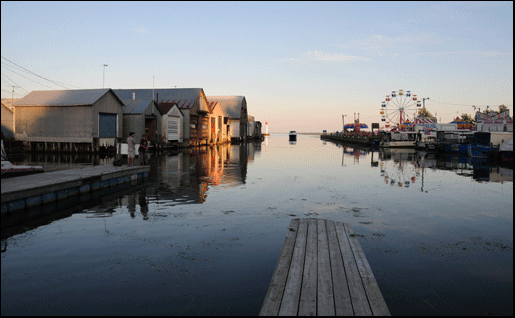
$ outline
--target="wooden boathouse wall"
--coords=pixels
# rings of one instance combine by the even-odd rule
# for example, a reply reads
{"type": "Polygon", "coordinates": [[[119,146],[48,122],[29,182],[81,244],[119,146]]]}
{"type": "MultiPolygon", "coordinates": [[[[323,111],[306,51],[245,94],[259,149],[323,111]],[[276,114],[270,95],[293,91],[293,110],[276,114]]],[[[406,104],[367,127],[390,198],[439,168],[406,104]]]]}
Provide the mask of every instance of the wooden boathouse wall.
{"type": "Polygon", "coordinates": [[[123,102],[109,89],[100,89],[96,90],[33,91],[15,103],[16,118],[15,123],[15,138],[24,142],[31,150],[45,152],[98,152],[101,147],[115,146],[116,141],[123,137],[123,102]]]}

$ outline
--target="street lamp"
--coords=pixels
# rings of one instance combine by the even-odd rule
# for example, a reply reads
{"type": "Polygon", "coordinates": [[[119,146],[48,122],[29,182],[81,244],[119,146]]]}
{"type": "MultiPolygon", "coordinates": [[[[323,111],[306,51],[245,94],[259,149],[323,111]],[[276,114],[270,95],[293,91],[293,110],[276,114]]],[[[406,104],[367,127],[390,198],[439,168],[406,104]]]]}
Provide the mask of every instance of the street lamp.
{"type": "Polygon", "coordinates": [[[425,117],[427,117],[427,115],[425,107],[425,101],[426,99],[429,100],[429,98],[423,98],[423,110],[424,118],[422,119],[423,121],[423,130],[425,135],[425,117]]]}
{"type": "Polygon", "coordinates": [[[105,67],[109,65],[106,64],[103,64],[103,87],[104,89],[105,77],[105,67]]]}
{"type": "Polygon", "coordinates": [[[425,101],[426,99],[429,100],[429,98],[423,98],[423,110],[425,115],[425,101]]]}

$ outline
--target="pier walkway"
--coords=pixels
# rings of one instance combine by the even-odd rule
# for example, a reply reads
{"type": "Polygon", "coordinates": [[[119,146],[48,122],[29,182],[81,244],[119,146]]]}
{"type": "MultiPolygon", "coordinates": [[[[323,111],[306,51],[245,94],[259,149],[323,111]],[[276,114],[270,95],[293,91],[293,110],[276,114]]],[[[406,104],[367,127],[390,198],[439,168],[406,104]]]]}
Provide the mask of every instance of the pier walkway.
{"type": "Polygon", "coordinates": [[[362,315],[390,315],[389,311],[384,300],[364,253],[351,227],[347,224],[321,219],[293,219],[291,223],[274,273],[260,313],[261,316],[292,315],[316,315],[320,316],[329,315],[347,316],[362,315]]]}
{"type": "Polygon", "coordinates": [[[1,214],[18,211],[44,204],[62,200],[77,196],[86,195],[94,191],[116,186],[136,184],[148,178],[150,166],[133,166],[129,167],[125,166],[117,167],[110,165],[96,166],[35,174],[11,178],[1,179],[1,214]]]}

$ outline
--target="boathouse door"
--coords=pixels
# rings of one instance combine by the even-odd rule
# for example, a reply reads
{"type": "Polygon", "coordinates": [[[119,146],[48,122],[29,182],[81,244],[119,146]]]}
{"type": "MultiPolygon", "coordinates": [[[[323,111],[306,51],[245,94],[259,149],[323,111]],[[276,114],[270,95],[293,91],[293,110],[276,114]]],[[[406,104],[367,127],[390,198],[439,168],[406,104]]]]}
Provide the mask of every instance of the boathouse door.
{"type": "Polygon", "coordinates": [[[147,139],[155,143],[156,141],[156,132],[157,134],[156,126],[156,122],[157,122],[156,118],[146,118],[145,121],[145,132],[147,135],[147,139]]]}

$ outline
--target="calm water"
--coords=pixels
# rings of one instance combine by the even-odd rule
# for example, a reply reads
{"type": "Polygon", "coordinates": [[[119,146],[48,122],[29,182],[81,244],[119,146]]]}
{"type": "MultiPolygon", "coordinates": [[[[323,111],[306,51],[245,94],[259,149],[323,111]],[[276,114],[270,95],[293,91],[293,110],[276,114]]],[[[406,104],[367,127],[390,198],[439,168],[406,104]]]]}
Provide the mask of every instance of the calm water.
{"type": "MultiPolygon", "coordinates": [[[[342,147],[333,143],[321,141],[318,136],[299,136],[295,144],[289,143],[287,135],[273,135],[258,145],[230,146],[152,158],[149,184],[100,201],[72,207],[52,218],[46,216],[25,224],[2,229],[1,278],[1,315],[258,315],[291,220],[300,217],[315,217],[349,223],[357,234],[392,315],[513,315],[513,170],[472,163],[461,157],[431,158],[410,150],[374,152],[342,147]]],[[[24,160],[44,162],[50,166],[76,166],[91,159],[70,159],[43,156],[24,160]]],[[[101,163],[109,163],[109,159],[100,159],[101,163]]]]}

